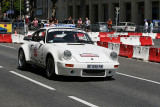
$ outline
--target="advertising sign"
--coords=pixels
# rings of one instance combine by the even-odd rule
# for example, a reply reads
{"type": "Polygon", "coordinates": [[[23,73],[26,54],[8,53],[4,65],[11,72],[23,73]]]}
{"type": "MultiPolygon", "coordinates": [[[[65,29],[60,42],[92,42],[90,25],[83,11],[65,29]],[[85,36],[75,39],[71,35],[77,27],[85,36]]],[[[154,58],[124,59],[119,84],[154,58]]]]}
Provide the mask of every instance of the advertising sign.
{"type": "Polygon", "coordinates": [[[7,29],[7,33],[11,33],[12,31],[12,24],[0,24],[0,27],[7,29]]]}

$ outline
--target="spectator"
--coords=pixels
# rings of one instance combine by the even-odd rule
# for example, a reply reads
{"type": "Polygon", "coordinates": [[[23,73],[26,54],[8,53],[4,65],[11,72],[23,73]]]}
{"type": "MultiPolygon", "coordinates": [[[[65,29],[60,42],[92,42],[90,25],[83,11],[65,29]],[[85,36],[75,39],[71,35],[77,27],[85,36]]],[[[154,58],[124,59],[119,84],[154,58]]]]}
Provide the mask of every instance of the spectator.
{"type": "Polygon", "coordinates": [[[112,25],[112,21],[110,17],[109,20],[107,22],[108,27],[108,31],[111,32],[112,25]]]}
{"type": "Polygon", "coordinates": [[[50,22],[49,18],[47,18],[47,22],[49,25],[50,22]]]}
{"type": "Polygon", "coordinates": [[[28,16],[25,16],[25,22],[26,32],[27,34],[28,30],[29,18],[28,16]]]}
{"type": "Polygon", "coordinates": [[[147,33],[148,33],[148,24],[147,19],[143,20],[145,21],[144,28],[144,32],[147,33]]]}
{"type": "Polygon", "coordinates": [[[74,24],[74,22],[71,17],[69,17],[67,23],[68,24],[74,24]]]}
{"type": "Polygon", "coordinates": [[[58,25],[56,24],[58,24],[58,19],[56,18],[54,18],[54,24],[58,25]]]}
{"type": "Polygon", "coordinates": [[[78,21],[77,20],[78,27],[80,27],[81,29],[82,23],[82,19],[80,17],[78,21]]]}
{"type": "Polygon", "coordinates": [[[34,20],[32,22],[35,29],[37,28],[38,22],[36,18],[34,18],[34,20]]]}
{"type": "Polygon", "coordinates": [[[150,23],[150,33],[153,33],[153,24],[151,20],[150,23]]]}
{"type": "Polygon", "coordinates": [[[85,19],[87,20],[83,23],[86,24],[86,31],[88,32],[90,29],[90,23],[91,23],[89,19],[87,18],[85,19]]]}

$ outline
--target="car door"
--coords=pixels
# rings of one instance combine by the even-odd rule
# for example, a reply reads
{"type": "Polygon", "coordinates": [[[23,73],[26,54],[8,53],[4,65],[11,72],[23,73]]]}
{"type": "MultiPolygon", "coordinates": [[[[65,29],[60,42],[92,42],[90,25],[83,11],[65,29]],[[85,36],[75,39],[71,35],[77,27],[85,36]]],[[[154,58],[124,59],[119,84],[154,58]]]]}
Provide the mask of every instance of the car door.
{"type": "Polygon", "coordinates": [[[45,44],[45,40],[46,30],[44,29],[43,29],[39,30],[39,32],[37,34],[38,40],[37,38],[37,43],[35,45],[36,53],[37,51],[37,56],[35,57],[36,63],[40,65],[44,65],[44,52],[45,44]]]}
{"type": "Polygon", "coordinates": [[[38,37],[37,34],[38,36],[38,31],[36,32],[32,35],[32,39],[30,43],[30,54],[31,52],[30,57],[32,63],[36,63],[37,62],[35,58],[36,56],[37,58],[37,52],[36,45],[38,41],[38,37]]]}

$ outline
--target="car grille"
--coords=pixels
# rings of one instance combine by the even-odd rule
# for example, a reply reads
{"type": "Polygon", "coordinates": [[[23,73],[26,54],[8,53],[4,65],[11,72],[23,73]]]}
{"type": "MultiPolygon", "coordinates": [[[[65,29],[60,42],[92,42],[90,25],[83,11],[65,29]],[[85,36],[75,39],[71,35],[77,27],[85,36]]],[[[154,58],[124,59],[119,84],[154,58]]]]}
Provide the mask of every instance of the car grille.
{"type": "Polygon", "coordinates": [[[83,70],[82,75],[83,76],[105,76],[105,70],[83,70]]]}

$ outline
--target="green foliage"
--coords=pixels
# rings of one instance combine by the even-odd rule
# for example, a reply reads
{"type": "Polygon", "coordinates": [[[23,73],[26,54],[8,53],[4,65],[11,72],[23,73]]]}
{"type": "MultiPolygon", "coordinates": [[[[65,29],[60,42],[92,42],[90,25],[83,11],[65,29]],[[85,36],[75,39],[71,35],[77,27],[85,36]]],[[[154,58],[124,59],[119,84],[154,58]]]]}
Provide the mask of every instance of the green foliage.
{"type": "MultiPolygon", "coordinates": [[[[2,3],[2,12],[6,12],[11,9],[11,1],[13,1],[13,8],[12,8],[15,12],[19,12],[20,10],[20,0],[3,0],[2,3]]],[[[21,11],[24,12],[24,0],[21,0],[21,11]]]]}
{"type": "MultiPolygon", "coordinates": [[[[15,2],[14,0],[14,7],[15,11],[20,11],[20,0],[16,0],[15,2]]],[[[21,11],[24,12],[24,0],[21,0],[21,11]]]]}
{"type": "Polygon", "coordinates": [[[9,0],[6,0],[2,1],[2,12],[5,12],[9,10],[10,6],[11,5],[9,0]]]}

